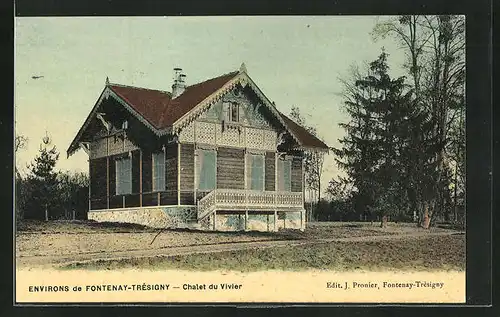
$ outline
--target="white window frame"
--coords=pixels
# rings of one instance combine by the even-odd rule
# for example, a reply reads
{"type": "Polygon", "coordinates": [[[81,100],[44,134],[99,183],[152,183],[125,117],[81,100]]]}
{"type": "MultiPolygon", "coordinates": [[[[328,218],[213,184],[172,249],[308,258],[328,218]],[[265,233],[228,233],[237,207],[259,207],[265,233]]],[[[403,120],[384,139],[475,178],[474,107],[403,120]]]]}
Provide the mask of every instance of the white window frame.
{"type": "Polygon", "coordinates": [[[162,152],[158,152],[152,153],[152,188],[153,192],[161,192],[166,190],[166,178],[165,173],[166,175],[165,153],[164,151],[160,151],[162,152]],[[163,173],[162,173],[159,178],[156,174],[156,170],[158,166],[159,165],[163,166],[163,173]],[[163,181],[163,183],[157,184],[158,179],[163,181]],[[158,162],[158,158],[163,158],[159,160],[160,164],[158,162]]]}
{"type": "Polygon", "coordinates": [[[225,120],[230,123],[238,123],[241,121],[239,120],[240,114],[240,109],[238,104],[234,102],[225,102],[224,104],[226,115],[225,120]],[[233,109],[236,109],[236,113],[234,117],[233,115],[233,109]]]}
{"type": "Polygon", "coordinates": [[[116,195],[124,195],[131,194],[132,192],[132,162],[131,157],[127,156],[127,157],[120,158],[115,160],[115,191],[116,195]],[[128,178],[129,188],[125,189],[124,187],[124,183],[122,179],[122,176],[126,176],[125,173],[127,171],[122,171],[123,167],[124,161],[128,161],[129,166],[128,173],[128,178]]]}
{"type": "Polygon", "coordinates": [[[239,105],[236,103],[230,103],[229,112],[229,118],[230,122],[235,122],[233,123],[239,122],[239,110],[240,112],[239,105]],[[236,113],[236,117],[233,116],[233,109],[235,109],[236,113]]]}

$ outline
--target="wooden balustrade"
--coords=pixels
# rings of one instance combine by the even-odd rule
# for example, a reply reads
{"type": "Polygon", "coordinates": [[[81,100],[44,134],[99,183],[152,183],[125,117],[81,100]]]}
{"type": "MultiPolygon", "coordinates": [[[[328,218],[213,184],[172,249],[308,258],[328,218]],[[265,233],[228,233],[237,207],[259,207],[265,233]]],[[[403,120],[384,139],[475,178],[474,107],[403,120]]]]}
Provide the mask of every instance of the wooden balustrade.
{"type": "Polygon", "coordinates": [[[264,191],[247,190],[215,189],[198,201],[198,220],[201,220],[213,212],[220,209],[229,210],[250,210],[254,209],[263,210],[274,210],[282,208],[302,208],[303,200],[301,192],[264,191]]]}

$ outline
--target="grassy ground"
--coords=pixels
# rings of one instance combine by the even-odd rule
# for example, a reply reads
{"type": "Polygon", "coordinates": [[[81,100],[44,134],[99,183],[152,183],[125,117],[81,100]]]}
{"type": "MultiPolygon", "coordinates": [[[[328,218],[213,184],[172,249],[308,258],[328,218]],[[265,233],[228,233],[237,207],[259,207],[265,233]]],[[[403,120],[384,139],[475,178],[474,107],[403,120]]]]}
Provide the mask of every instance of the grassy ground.
{"type": "Polygon", "coordinates": [[[303,246],[274,248],[182,256],[132,259],[112,261],[100,261],[89,263],[76,263],[63,268],[68,269],[104,269],[137,268],[153,270],[171,269],[206,270],[236,270],[240,271],[277,270],[293,270],[318,269],[342,271],[361,270],[373,271],[380,270],[404,270],[408,271],[431,270],[465,270],[465,237],[462,233],[458,235],[403,238],[388,241],[366,242],[345,242],[325,243],[303,246]]]}
{"type": "Polygon", "coordinates": [[[173,247],[256,241],[281,240],[290,239],[285,232],[278,235],[268,232],[204,232],[180,229],[174,230],[161,230],[134,224],[112,223],[102,223],[91,221],[26,221],[19,226],[16,233],[16,256],[48,256],[67,255],[97,252],[111,252],[133,250],[159,249],[173,247]]]}
{"type": "Polygon", "coordinates": [[[89,221],[87,220],[57,221],[24,220],[17,224],[16,229],[17,234],[57,234],[64,233],[69,234],[92,233],[117,233],[140,232],[150,232],[155,230],[153,229],[139,224],[119,223],[103,222],[89,221]]]}
{"type": "Polygon", "coordinates": [[[450,230],[436,227],[429,230],[418,228],[414,224],[390,223],[387,228],[380,228],[378,223],[307,223],[306,231],[288,230],[276,232],[204,232],[189,230],[165,230],[158,234],[159,230],[135,224],[111,223],[100,223],[92,221],[27,221],[19,224],[16,234],[16,257],[22,265],[51,264],[58,257],[71,260],[73,256],[88,257],[91,261],[101,253],[126,252],[136,250],[135,255],[126,260],[91,262],[82,261],[67,268],[109,269],[118,268],[165,269],[222,270],[236,269],[246,271],[270,269],[299,270],[311,268],[316,269],[350,270],[357,269],[407,269],[411,270],[446,269],[463,269],[465,265],[465,235],[443,236],[428,236],[428,232],[449,234],[450,230]],[[274,247],[241,251],[229,251],[206,254],[152,258],[138,255],[141,251],[156,250],[166,250],[171,247],[203,246],[208,250],[222,244],[245,242],[262,242],[276,240],[301,240],[307,242],[307,246],[274,247]],[[323,239],[349,239],[350,237],[357,241],[324,243],[323,239]],[[391,236],[391,241],[371,241],[378,236],[391,236]],[[407,237],[416,233],[423,237],[407,237]]]}

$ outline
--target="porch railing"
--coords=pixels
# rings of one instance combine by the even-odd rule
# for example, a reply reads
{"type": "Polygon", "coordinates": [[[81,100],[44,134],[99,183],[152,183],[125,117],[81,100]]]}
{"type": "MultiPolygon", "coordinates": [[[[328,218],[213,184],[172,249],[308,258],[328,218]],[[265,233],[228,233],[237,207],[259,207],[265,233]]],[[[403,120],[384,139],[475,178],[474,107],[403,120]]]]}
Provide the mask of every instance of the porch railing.
{"type": "Polygon", "coordinates": [[[198,201],[198,220],[200,220],[217,210],[270,210],[292,208],[303,208],[303,201],[302,192],[267,191],[245,190],[223,189],[215,189],[198,201]]]}

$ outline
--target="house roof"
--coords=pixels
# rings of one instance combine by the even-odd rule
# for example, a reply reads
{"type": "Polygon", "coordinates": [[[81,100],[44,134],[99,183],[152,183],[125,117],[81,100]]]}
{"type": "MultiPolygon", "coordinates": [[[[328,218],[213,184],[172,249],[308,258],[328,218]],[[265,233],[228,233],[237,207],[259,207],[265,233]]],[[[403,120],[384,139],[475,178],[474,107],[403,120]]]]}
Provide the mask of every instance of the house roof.
{"type": "Polygon", "coordinates": [[[181,95],[173,100],[170,92],[114,84],[110,84],[109,87],[128,104],[157,129],[164,129],[170,126],[204,99],[212,94],[237,75],[240,72],[236,71],[189,86],[185,90],[181,95]]]}
{"type": "MultiPolygon", "coordinates": [[[[243,72],[247,72],[243,65],[241,70],[232,72],[186,87],[183,93],[173,100],[171,92],[130,86],[106,82],[106,87],[119,97],[125,105],[131,108],[142,119],[158,130],[164,130],[172,126],[173,124],[191,111],[205,99],[213,95],[227,83],[243,72]]],[[[306,148],[313,148],[327,150],[328,146],[301,126],[293,121],[289,118],[275,109],[288,129],[299,142],[301,147],[306,148]]],[[[68,156],[78,148],[79,139],[83,131],[89,122],[98,105],[97,103],[93,110],[71,144],[68,150],[68,156]]]]}
{"type": "Polygon", "coordinates": [[[279,112],[282,118],[285,122],[287,126],[299,141],[304,148],[321,148],[326,150],[330,148],[324,143],[324,142],[314,135],[309,132],[303,127],[292,120],[285,115],[279,112]]]}

